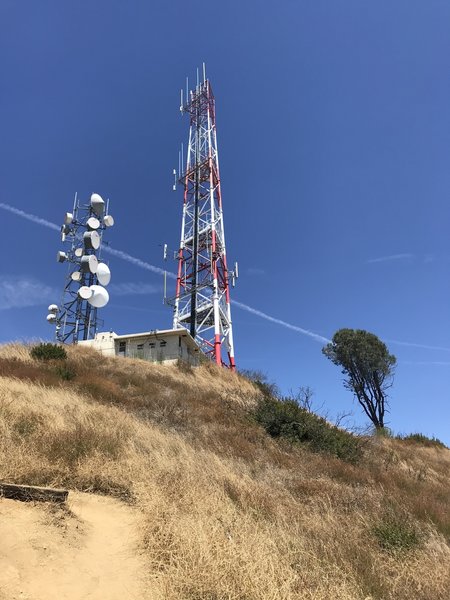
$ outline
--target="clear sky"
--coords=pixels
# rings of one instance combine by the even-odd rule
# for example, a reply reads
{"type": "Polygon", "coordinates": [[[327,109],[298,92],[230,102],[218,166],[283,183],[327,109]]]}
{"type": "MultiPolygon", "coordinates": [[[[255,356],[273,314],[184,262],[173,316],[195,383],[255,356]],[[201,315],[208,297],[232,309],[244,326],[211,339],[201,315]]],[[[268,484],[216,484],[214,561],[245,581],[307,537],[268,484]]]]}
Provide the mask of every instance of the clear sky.
{"type": "MultiPolygon", "coordinates": [[[[133,0],[49,1],[2,0],[0,7],[0,183],[0,202],[60,225],[76,191],[87,198],[93,190],[109,198],[117,225],[107,233],[112,246],[153,265],[162,266],[162,243],[179,246],[182,192],[172,192],[172,169],[177,165],[179,144],[187,139],[188,121],[179,115],[179,89],[205,60],[216,100],[228,260],[240,262],[240,277],[233,299],[278,319],[328,338],[340,327],[365,328],[380,336],[399,360],[391,400],[390,426],[397,432],[421,431],[450,443],[450,160],[450,3],[445,0],[303,0],[202,2],[133,0]]],[[[47,303],[59,299],[66,269],[54,260],[61,246],[57,232],[0,207],[0,341],[54,335],[45,320],[47,303]]],[[[286,392],[308,384],[331,417],[342,410],[353,410],[357,426],[365,421],[343,385],[340,370],[323,357],[319,340],[234,306],[233,317],[238,367],[263,370],[286,392]]],[[[162,305],[162,279],[158,274],[111,255],[111,303],[101,311],[106,328],[121,333],[171,327],[171,312],[162,305]]]]}

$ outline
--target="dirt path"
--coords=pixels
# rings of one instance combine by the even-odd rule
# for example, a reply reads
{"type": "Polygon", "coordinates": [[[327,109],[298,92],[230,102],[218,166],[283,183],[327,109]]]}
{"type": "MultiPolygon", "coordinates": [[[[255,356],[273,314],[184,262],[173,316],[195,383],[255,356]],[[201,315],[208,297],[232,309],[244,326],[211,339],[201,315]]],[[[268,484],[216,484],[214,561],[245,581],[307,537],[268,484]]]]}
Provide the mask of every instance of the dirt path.
{"type": "Polygon", "coordinates": [[[146,570],[136,548],[137,516],[133,509],[113,499],[93,495],[70,492],[67,511],[46,505],[28,504],[12,500],[0,499],[0,598],[11,600],[142,600],[146,598],[142,578],[146,570]]]}

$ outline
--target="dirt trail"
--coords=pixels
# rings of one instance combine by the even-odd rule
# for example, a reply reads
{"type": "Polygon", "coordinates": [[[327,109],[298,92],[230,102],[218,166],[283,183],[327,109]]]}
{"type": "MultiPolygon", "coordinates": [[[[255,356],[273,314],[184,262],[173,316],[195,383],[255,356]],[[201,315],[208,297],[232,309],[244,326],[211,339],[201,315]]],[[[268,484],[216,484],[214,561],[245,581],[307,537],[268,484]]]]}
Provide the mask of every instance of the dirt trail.
{"type": "Polygon", "coordinates": [[[136,535],[138,528],[137,515],[133,509],[114,499],[92,495],[70,492],[67,511],[46,505],[28,504],[12,500],[0,499],[0,598],[11,600],[141,600],[146,598],[142,579],[145,568],[137,550],[136,535]]]}

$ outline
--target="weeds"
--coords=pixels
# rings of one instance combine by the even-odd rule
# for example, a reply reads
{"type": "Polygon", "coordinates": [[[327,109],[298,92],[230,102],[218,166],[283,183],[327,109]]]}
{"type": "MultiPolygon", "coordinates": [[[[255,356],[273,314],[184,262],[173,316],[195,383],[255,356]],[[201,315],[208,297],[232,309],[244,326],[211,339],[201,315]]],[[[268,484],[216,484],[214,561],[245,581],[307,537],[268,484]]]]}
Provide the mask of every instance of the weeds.
{"type": "Polygon", "coordinates": [[[272,397],[264,396],[260,401],[255,411],[256,419],[273,438],[283,437],[293,442],[305,443],[313,452],[323,452],[328,453],[348,462],[356,462],[361,458],[362,452],[361,445],[358,439],[353,435],[328,423],[326,420],[303,408],[294,400],[290,399],[280,400],[272,397]]]}
{"type": "Polygon", "coordinates": [[[48,343],[40,343],[40,344],[31,348],[30,353],[31,357],[37,360],[49,361],[50,360],[65,360],[67,357],[67,353],[65,349],[61,346],[56,344],[48,343]]]}
{"type": "Polygon", "coordinates": [[[374,526],[372,530],[381,548],[384,550],[392,552],[400,552],[409,551],[417,548],[421,541],[421,535],[412,519],[409,515],[390,510],[386,513],[378,524],[374,526]]]}
{"type": "Polygon", "coordinates": [[[113,495],[136,503],[142,516],[141,541],[149,567],[151,597],[157,600],[215,599],[256,600],[279,598],[285,600],[362,600],[444,600],[450,588],[450,529],[449,451],[416,443],[388,438],[352,436],[296,404],[262,397],[262,389],[246,379],[209,363],[187,372],[138,360],[109,359],[88,349],[67,347],[67,363],[38,362],[31,359],[29,351],[16,346],[0,349],[0,479],[35,485],[47,485],[113,495]],[[66,381],[56,369],[65,366],[77,375],[66,381]]]}
{"type": "Polygon", "coordinates": [[[406,443],[417,444],[428,447],[433,447],[437,448],[446,449],[447,447],[442,441],[435,437],[429,437],[423,434],[419,433],[414,433],[402,436],[396,437],[406,443]]]}

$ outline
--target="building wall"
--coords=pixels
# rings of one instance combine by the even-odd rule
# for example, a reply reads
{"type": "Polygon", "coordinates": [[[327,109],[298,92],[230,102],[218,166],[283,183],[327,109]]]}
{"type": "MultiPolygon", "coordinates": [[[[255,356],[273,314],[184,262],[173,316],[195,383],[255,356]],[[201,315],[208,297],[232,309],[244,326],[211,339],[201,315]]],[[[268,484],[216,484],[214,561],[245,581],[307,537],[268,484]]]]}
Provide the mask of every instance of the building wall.
{"type": "Polygon", "coordinates": [[[91,347],[95,349],[104,355],[109,356],[115,356],[116,353],[115,348],[115,339],[116,335],[111,333],[97,333],[94,339],[81,341],[78,342],[78,345],[82,345],[91,347]]]}
{"type": "Polygon", "coordinates": [[[154,362],[171,363],[181,359],[192,364],[197,364],[198,360],[198,353],[191,350],[183,337],[174,335],[164,336],[151,336],[139,338],[119,339],[115,339],[115,351],[118,356],[125,356],[147,360],[154,362]]]}
{"type": "Polygon", "coordinates": [[[199,360],[199,351],[195,352],[190,346],[182,335],[151,335],[139,337],[121,338],[117,339],[116,333],[98,333],[93,340],[82,341],[78,344],[92,347],[107,356],[117,356],[137,358],[167,364],[174,363],[181,359],[193,365],[197,365],[199,360]]]}

